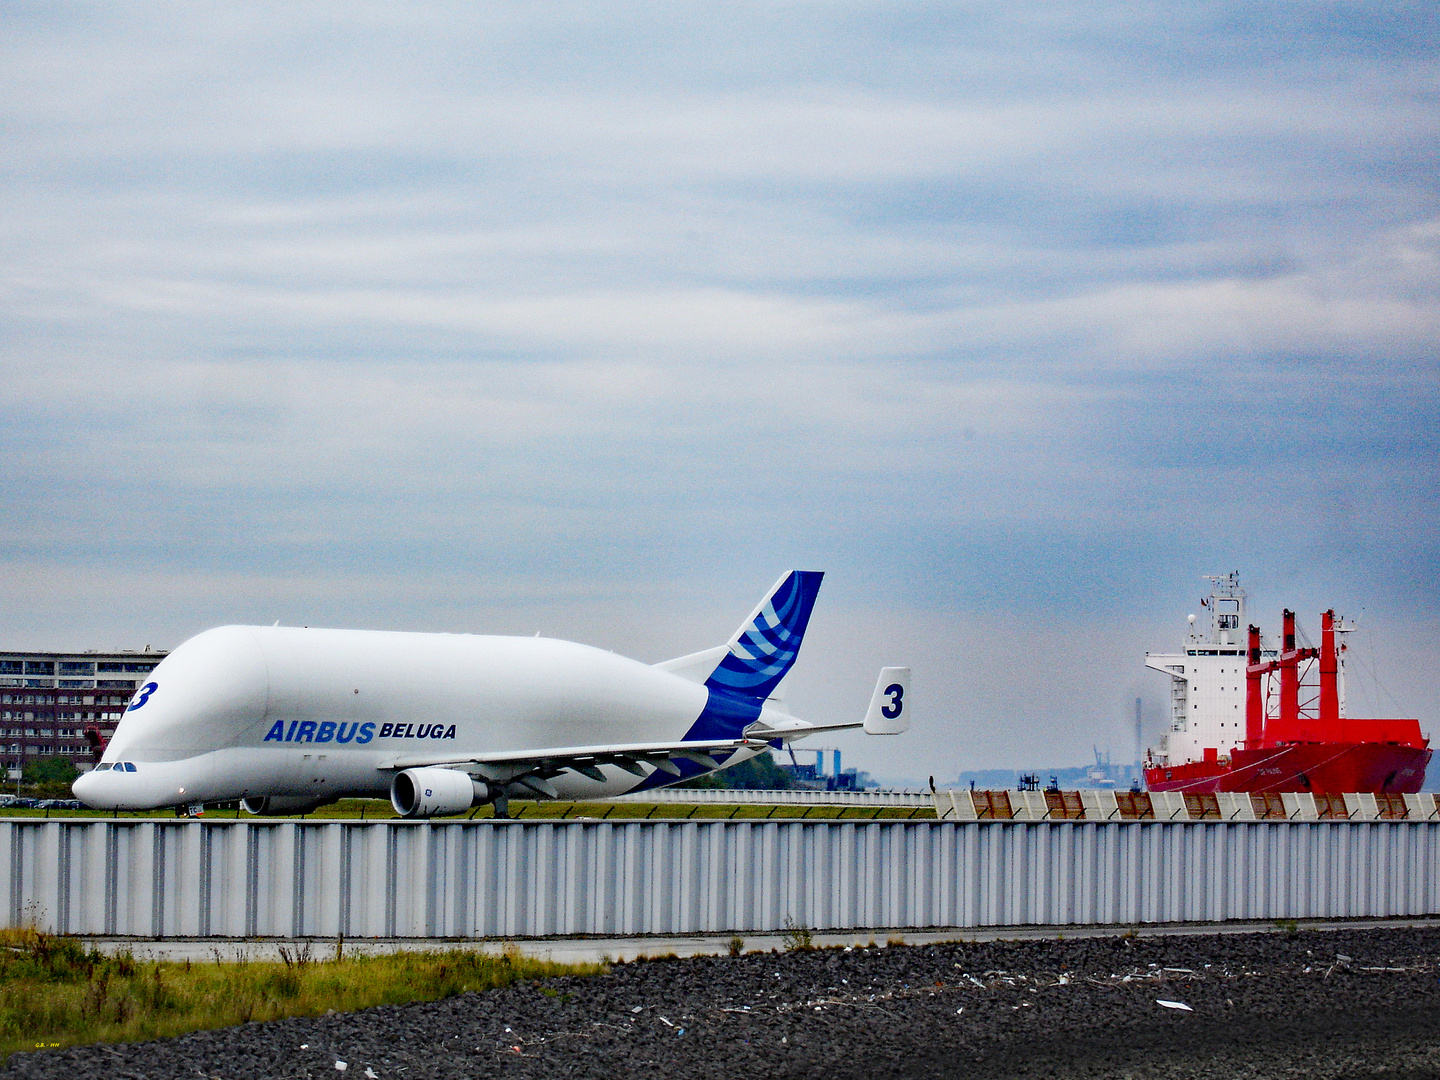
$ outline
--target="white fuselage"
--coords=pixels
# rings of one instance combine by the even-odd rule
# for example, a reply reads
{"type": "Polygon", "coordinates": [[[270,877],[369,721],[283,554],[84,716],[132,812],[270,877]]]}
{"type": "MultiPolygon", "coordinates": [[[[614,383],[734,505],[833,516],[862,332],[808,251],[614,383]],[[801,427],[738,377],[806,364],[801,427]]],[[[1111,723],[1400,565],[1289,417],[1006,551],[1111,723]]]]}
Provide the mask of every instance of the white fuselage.
{"type": "MultiPolygon", "coordinates": [[[[618,743],[672,742],[682,739],[706,707],[709,692],[701,683],[600,649],[555,639],[266,627],[226,626],[190,638],[162,661],[133,699],[104,754],[102,764],[128,763],[125,769],[99,769],[77,780],[75,794],[92,807],[135,809],[263,797],[326,799],[385,796],[396,768],[505,752],[618,743]]],[[[608,797],[646,782],[612,764],[599,766],[603,780],[565,771],[552,782],[563,797],[608,797]]]]}

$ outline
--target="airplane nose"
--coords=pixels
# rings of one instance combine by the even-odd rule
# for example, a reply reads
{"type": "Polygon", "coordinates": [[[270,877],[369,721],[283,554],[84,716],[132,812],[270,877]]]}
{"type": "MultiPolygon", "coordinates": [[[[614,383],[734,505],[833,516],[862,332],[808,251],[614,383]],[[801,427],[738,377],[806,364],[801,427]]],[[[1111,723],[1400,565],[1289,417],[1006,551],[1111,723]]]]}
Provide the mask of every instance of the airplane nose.
{"type": "Polygon", "coordinates": [[[99,793],[99,778],[92,772],[87,772],[78,777],[72,784],[72,792],[75,797],[90,806],[95,806],[95,800],[99,793]]]}

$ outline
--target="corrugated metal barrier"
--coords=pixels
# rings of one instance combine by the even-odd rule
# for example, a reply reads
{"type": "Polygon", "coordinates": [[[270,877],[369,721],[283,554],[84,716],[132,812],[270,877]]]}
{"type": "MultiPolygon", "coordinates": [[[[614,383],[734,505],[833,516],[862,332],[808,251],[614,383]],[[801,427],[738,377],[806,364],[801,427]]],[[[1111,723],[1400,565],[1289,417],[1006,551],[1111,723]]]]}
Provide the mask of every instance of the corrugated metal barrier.
{"type": "Polygon", "coordinates": [[[829,821],[496,821],[398,822],[71,820],[0,821],[0,861],[8,923],[86,935],[191,936],[508,937],[782,931],[789,921],[816,929],[875,929],[1403,916],[1440,914],[1440,821],[1341,822],[829,821]]]}

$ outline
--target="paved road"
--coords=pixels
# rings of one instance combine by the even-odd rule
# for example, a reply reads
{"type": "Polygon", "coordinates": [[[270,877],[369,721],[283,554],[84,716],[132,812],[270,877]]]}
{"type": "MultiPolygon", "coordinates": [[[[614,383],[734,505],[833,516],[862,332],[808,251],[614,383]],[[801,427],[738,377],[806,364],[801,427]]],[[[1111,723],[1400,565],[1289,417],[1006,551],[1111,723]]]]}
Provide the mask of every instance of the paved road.
{"type": "MultiPolygon", "coordinates": [[[[527,955],[563,962],[590,962],[606,959],[624,963],[638,958],[714,956],[727,954],[732,936],[741,936],[745,952],[785,951],[787,944],[783,934],[697,935],[643,937],[518,939],[512,942],[469,939],[304,939],[316,958],[333,956],[338,944],[347,955],[476,948],[498,951],[509,943],[527,955]]],[[[817,948],[837,948],[900,941],[909,945],[1006,940],[1047,940],[1129,936],[1156,937],[1279,932],[1274,922],[1227,922],[1204,924],[1126,925],[1043,927],[952,928],[925,932],[901,930],[854,933],[814,933],[811,940],[817,948]]],[[[297,942],[283,939],[240,940],[211,938],[138,939],[134,938],[94,938],[86,940],[106,952],[128,950],[141,958],[182,960],[245,959],[278,960],[281,947],[293,950],[297,942]]],[[[1335,930],[1357,928],[1440,927],[1440,918],[1354,921],[1312,921],[1296,924],[1307,930],[1335,930]]]]}

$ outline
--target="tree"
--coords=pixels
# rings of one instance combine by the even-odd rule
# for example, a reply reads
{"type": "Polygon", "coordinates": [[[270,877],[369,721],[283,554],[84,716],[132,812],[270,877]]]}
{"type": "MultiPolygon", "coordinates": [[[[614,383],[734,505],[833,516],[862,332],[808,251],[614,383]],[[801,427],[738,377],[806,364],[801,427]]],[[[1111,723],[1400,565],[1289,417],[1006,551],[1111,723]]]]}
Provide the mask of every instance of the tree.
{"type": "Polygon", "coordinates": [[[67,786],[72,784],[79,774],[72,761],[67,758],[58,756],[33,759],[24,764],[21,777],[25,783],[35,785],[47,784],[67,786]]]}
{"type": "Polygon", "coordinates": [[[763,790],[786,789],[792,786],[791,777],[777,765],[770,753],[762,753],[754,758],[675,786],[686,788],[713,788],[739,790],[763,790]]]}

